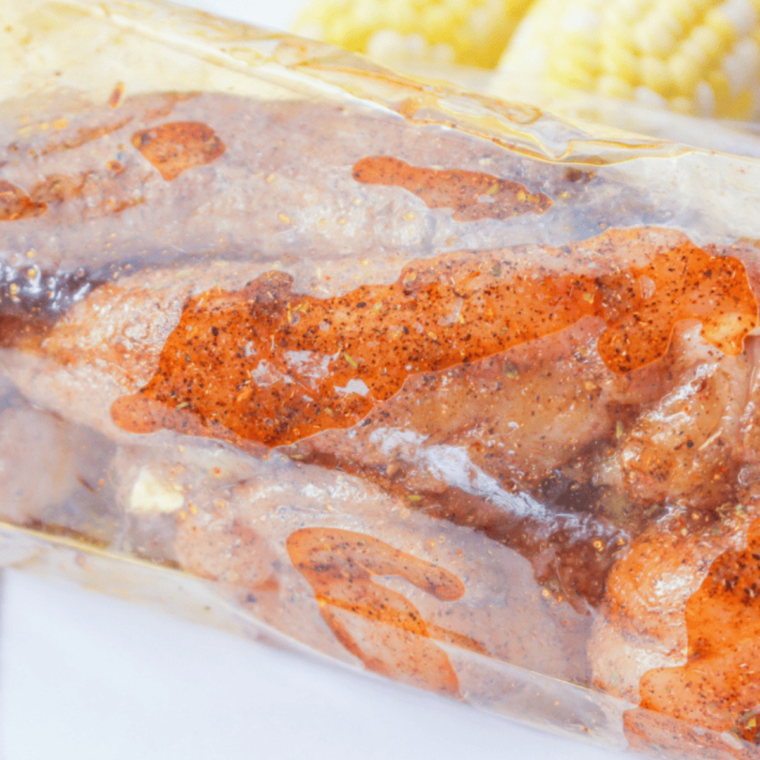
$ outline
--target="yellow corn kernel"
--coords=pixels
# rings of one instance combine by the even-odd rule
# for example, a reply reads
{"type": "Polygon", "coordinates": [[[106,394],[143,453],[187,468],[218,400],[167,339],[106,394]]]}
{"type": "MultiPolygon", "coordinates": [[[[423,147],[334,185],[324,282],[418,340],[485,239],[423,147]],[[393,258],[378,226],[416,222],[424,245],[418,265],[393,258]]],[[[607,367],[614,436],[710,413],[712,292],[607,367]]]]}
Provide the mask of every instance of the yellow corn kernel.
{"type": "Polygon", "coordinates": [[[635,87],[634,94],[635,100],[648,108],[655,109],[668,109],[668,101],[660,94],[644,86],[635,87]]]}
{"type": "Polygon", "coordinates": [[[718,58],[730,48],[730,42],[724,39],[720,33],[709,25],[705,24],[694,28],[689,38],[697,48],[702,51],[702,67],[709,65],[710,62],[718,58]]]}
{"type": "Polygon", "coordinates": [[[736,30],[732,23],[728,20],[720,6],[709,10],[705,17],[705,25],[716,33],[726,48],[732,44],[736,38],[736,30]]]}
{"type": "Polygon", "coordinates": [[[334,19],[330,29],[330,33],[324,40],[332,44],[336,44],[335,40],[347,40],[350,45],[355,45],[360,44],[360,40],[363,36],[360,30],[356,29],[349,14],[345,14],[334,19]]]}
{"type": "Polygon", "coordinates": [[[668,66],[662,59],[651,56],[645,56],[641,58],[640,66],[641,78],[642,84],[655,92],[664,95],[670,91],[672,82],[668,66]]]}
{"type": "Polygon", "coordinates": [[[594,83],[594,76],[579,62],[574,60],[569,56],[553,59],[550,63],[551,67],[548,72],[550,78],[562,85],[570,88],[585,89],[591,89],[594,83]]]}
{"type": "Polygon", "coordinates": [[[634,89],[630,82],[616,76],[610,74],[606,74],[599,77],[597,85],[600,94],[610,97],[624,99],[632,99],[634,96],[634,89]]]}
{"type": "Polygon", "coordinates": [[[616,17],[605,20],[604,27],[604,32],[602,36],[602,42],[604,46],[619,50],[633,51],[637,47],[630,31],[630,25],[623,20],[616,17]]]}
{"type": "Polygon", "coordinates": [[[691,0],[673,0],[673,2],[668,3],[667,8],[668,12],[681,24],[684,30],[688,30],[696,24],[701,14],[702,9],[699,4],[691,0]]]}
{"type": "Polygon", "coordinates": [[[471,7],[475,7],[475,3],[471,2],[471,0],[447,0],[446,5],[456,17],[460,20],[464,18],[471,7]]]}
{"type": "Polygon", "coordinates": [[[717,101],[713,89],[707,81],[702,80],[696,85],[694,96],[694,106],[693,111],[697,116],[709,118],[715,114],[717,106],[717,101]]]}
{"type": "Polygon", "coordinates": [[[760,11],[760,4],[755,0],[728,0],[721,5],[721,10],[734,28],[737,37],[741,37],[752,33],[757,26],[758,22],[758,14],[760,11]]]}
{"type": "Polygon", "coordinates": [[[410,34],[418,30],[419,22],[418,13],[415,13],[406,0],[389,0],[388,13],[385,18],[386,23],[392,19],[393,28],[401,34],[410,34]]]}
{"type": "Polygon", "coordinates": [[[467,26],[460,26],[454,33],[453,43],[456,49],[471,50],[475,45],[475,36],[467,26]]]}
{"type": "Polygon", "coordinates": [[[738,96],[749,86],[756,82],[760,73],[760,47],[755,40],[749,37],[739,40],[736,44],[722,60],[722,69],[727,78],[730,90],[733,96],[738,96]]]}
{"type": "Polygon", "coordinates": [[[745,120],[750,117],[754,110],[756,105],[754,92],[749,87],[741,92],[738,96],[734,96],[729,104],[725,114],[726,118],[740,121],[745,120]]]}
{"type": "Polygon", "coordinates": [[[692,113],[694,109],[693,101],[689,98],[681,96],[677,96],[670,99],[669,104],[670,110],[671,110],[677,113],[687,114],[687,115],[692,113]]]}
{"type": "Polygon", "coordinates": [[[578,67],[592,75],[600,74],[600,57],[597,49],[590,46],[585,46],[581,49],[574,47],[575,40],[571,38],[564,46],[564,51],[557,52],[557,58],[564,61],[563,66],[569,66],[571,61],[573,66],[578,67]]]}
{"type": "MultiPolygon", "coordinates": [[[[379,22],[384,24],[387,23],[384,13],[381,17],[378,13],[378,9],[372,0],[357,0],[356,4],[350,10],[351,17],[350,22],[355,29],[359,30],[370,29],[379,22]]],[[[348,11],[343,12],[348,14],[348,11]]]]}
{"type": "Polygon", "coordinates": [[[651,0],[622,0],[621,2],[609,3],[608,7],[611,12],[614,6],[613,12],[629,26],[633,23],[640,21],[649,10],[651,5],[651,0]]]}
{"type": "Polygon", "coordinates": [[[432,5],[424,9],[422,20],[422,26],[425,30],[428,40],[434,43],[447,42],[450,38],[450,30],[455,21],[451,12],[444,4],[439,5],[432,5]]]}
{"type": "Polygon", "coordinates": [[[641,53],[661,57],[668,55],[672,50],[683,33],[681,25],[666,8],[665,12],[656,12],[651,14],[634,26],[633,33],[637,48],[641,53]]]}
{"type": "Polygon", "coordinates": [[[707,73],[706,79],[714,94],[716,105],[716,114],[723,114],[727,112],[730,106],[732,100],[732,96],[728,80],[724,72],[719,70],[715,70],[707,73]]]}
{"type": "Polygon", "coordinates": [[[637,83],[639,75],[639,62],[638,57],[629,50],[618,48],[613,48],[605,46],[599,54],[599,66],[601,71],[606,75],[610,75],[616,78],[624,80],[630,84],[637,83]]]}
{"type": "Polygon", "coordinates": [[[702,77],[702,68],[697,60],[683,53],[679,53],[671,58],[667,65],[671,79],[677,88],[679,94],[686,96],[691,95],[702,77]]]}

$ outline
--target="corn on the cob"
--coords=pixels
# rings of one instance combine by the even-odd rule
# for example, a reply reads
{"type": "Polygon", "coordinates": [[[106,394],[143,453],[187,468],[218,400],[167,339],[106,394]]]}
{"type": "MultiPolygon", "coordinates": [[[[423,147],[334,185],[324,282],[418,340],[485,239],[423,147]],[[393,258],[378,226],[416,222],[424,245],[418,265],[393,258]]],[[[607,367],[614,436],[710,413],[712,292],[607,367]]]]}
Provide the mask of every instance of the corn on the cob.
{"type": "Polygon", "coordinates": [[[539,81],[563,88],[580,89],[610,96],[637,100],[643,103],[690,114],[738,119],[752,119],[760,115],[760,0],[537,0],[528,11],[499,64],[501,70],[535,74],[539,81]]]}
{"type": "Polygon", "coordinates": [[[399,61],[406,59],[494,68],[520,18],[533,0],[313,0],[302,13],[295,26],[295,32],[383,60],[399,61]]]}

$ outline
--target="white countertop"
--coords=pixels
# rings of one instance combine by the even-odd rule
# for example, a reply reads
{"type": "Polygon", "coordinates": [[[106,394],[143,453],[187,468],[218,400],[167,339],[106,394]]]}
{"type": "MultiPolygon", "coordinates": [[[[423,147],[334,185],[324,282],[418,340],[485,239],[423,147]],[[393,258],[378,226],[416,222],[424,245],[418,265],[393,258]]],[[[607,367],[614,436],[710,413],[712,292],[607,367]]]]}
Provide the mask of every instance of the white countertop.
{"type": "Polygon", "coordinates": [[[216,630],[192,624],[128,602],[88,592],[61,581],[43,580],[15,571],[5,571],[0,644],[0,756],[5,760],[210,760],[260,759],[265,760],[463,760],[473,758],[480,760],[620,760],[628,755],[544,733],[459,703],[278,651],[216,630]]]}

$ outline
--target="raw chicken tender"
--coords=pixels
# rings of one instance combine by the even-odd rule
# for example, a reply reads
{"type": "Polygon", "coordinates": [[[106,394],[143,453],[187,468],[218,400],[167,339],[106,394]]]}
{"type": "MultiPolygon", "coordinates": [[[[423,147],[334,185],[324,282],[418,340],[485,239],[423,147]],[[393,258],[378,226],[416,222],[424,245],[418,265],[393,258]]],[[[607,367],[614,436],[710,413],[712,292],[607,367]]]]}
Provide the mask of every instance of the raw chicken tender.
{"type": "MultiPolygon", "coordinates": [[[[346,660],[356,657],[368,668],[423,687],[456,694],[481,688],[459,648],[570,681],[588,678],[584,644],[589,619],[568,605],[542,596],[528,563],[513,551],[494,543],[471,529],[455,527],[423,513],[358,478],[299,463],[275,454],[266,462],[227,453],[224,449],[183,446],[123,450],[118,465],[126,509],[134,515],[150,516],[156,532],[175,524],[174,557],[188,571],[220,582],[237,601],[263,621],[317,649],[346,660]],[[151,482],[152,511],[145,497],[145,483],[151,482]],[[325,553],[318,562],[314,558],[316,548],[325,553]]],[[[145,541],[143,525],[131,540],[145,541]]]]}

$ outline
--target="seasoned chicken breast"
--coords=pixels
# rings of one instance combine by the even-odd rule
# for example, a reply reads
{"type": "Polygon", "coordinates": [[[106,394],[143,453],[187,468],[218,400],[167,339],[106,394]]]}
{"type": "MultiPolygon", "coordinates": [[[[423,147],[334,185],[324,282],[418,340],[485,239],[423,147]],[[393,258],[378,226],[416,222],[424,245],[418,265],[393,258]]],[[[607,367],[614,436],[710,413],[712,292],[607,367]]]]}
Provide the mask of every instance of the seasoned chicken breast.
{"type": "Polygon", "coordinates": [[[7,115],[0,123],[0,478],[6,487],[2,518],[183,570],[213,583],[241,615],[346,662],[454,697],[497,702],[513,668],[590,687],[626,702],[628,735],[643,743],[681,721],[707,730],[704,748],[724,732],[750,743],[758,680],[747,666],[754,637],[758,400],[758,261],[755,243],[677,226],[668,207],[627,183],[615,166],[589,171],[421,119],[414,123],[378,109],[289,100],[262,102],[222,94],[174,93],[122,98],[118,89],[107,106],[80,103],[42,122],[7,115]],[[15,463],[19,458],[46,475],[31,484],[15,463]]]}

